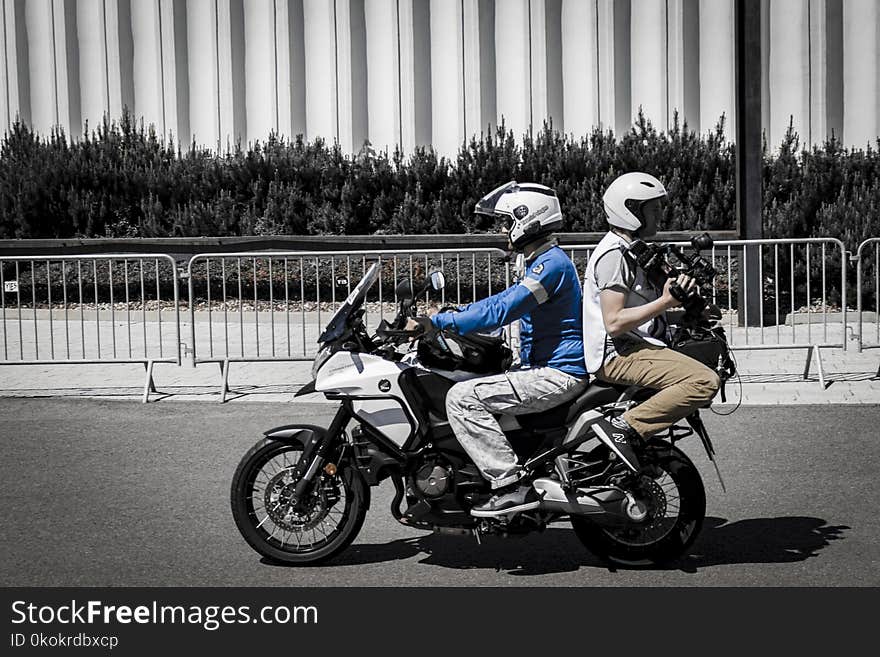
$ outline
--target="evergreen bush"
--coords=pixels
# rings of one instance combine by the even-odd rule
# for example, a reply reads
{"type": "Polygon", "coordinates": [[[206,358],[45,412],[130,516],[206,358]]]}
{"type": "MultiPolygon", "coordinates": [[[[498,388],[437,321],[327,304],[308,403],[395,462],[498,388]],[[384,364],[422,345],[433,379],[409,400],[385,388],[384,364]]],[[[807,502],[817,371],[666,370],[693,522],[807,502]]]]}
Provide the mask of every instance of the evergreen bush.
{"type": "MultiPolygon", "coordinates": [[[[620,173],[637,169],[651,172],[664,181],[671,194],[663,228],[678,231],[735,228],[735,146],[724,139],[723,120],[710,132],[700,136],[675,117],[670,131],[660,133],[641,114],[630,131],[621,136],[597,129],[580,139],[561,134],[550,124],[519,138],[502,124],[496,130],[470,140],[453,159],[441,158],[429,147],[419,147],[411,154],[376,152],[367,145],[353,156],[322,140],[282,139],[274,135],[245,149],[239,143],[222,154],[165,140],[126,113],[118,122],[105,121],[72,141],[60,130],[41,138],[20,122],[12,125],[0,144],[0,238],[28,238],[374,234],[480,233],[497,229],[490,219],[473,215],[473,204],[487,191],[509,180],[536,181],[555,188],[564,207],[565,232],[602,231],[605,227],[601,196],[606,186],[620,173]]],[[[763,217],[766,237],[838,236],[852,251],[864,237],[880,235],[880,146],[848,151],[834,138],[809,149],[803,148],[791,126],[778,150],[765,146],[763,174],[764,196],[763,217]]]]}

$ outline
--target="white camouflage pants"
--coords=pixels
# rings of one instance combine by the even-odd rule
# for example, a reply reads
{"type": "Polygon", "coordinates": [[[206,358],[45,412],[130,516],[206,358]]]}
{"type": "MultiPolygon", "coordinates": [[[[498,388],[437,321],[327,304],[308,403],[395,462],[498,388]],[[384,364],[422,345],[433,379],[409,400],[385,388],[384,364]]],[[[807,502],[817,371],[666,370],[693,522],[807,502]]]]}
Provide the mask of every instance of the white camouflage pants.
{"type": "Polygon", "coordinates": [[[449,390],[446,400],[446,408],[450,424],[459,442],[494,489],[516,482],[519,472],[517,458],[493,414],[517,415],[541,412],[559,405],[576,397],[586,389],[587,377],[579,378],[550,367],[540,367],[510,371],[506,373],[458,382],[449,390]]]}

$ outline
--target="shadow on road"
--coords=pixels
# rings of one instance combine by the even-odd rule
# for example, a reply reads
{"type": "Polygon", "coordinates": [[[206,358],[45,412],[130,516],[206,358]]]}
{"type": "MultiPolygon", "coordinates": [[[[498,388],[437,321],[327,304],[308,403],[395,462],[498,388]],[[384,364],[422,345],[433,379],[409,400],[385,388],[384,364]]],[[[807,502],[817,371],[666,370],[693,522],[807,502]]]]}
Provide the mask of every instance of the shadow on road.
{"type": "MultiPolygon", "coordinates": [[[[576,571],[583,567],[615,569],[585,549],[571,530],[561,528],[522,538],[484,537],[480,546],[473,538],[430,534],[381,544],[354,544],[327,565],[352,566],[405,560],[421,556],[420,563],[456,569],[490,569],[514,575],[529,576],[576,571]]],[[[707,517],[702,532],[688,555],[680,561],[666,565],[665,569],[694,573],[711,566],[759,563],[790,563],[802,561],[815,556],[832,541],[842,539],[847,526],[832,526],[820,518],[797,516],[747,519],[730,523],[724,518],[707,517]]]]}
{"type": "Polygon", "coordinates": [[[749,519],[729,523],[723,518],[707,517],[702,532],[688,555],[676,565],[687,572],[695,572],[700,568],[718,565],[750,563],[793,563],[817,556],[819,551],[829,545],[831,541],[844,539],[844,531],[851,528],[844,525],[830,525],[820,518],[795,516],[785,517],[749,519]]]}

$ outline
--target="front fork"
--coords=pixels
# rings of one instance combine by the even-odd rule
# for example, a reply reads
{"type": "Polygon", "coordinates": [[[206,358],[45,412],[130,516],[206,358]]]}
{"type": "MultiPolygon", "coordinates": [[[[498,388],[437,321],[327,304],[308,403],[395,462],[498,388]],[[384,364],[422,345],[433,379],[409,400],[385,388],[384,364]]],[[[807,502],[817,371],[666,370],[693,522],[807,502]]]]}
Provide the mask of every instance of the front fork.
{"type": "Polygon", "coordinates": [[[315,474],[331,452],[341,441],[344,434],[344,430],[352,416],[352,411],[348,403],[343,403],[340,407],[331,424],[325,433],[313,432],[310,439],[304,446],[303,454],[293,470],[293,478],[296,483],[294,487],[294,494],[295,502],[302,499],[311,486],[315,474]]]}

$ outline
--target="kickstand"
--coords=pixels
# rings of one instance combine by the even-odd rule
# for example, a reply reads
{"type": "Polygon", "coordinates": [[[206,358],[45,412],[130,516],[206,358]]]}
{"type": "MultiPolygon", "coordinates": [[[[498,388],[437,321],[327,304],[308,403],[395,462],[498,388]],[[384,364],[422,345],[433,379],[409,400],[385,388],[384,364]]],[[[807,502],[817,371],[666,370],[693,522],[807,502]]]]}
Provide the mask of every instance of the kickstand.
{"type": "Polygon", "coordinates": [[[473,528],[472,532],[478,545],[481,545],[481,533],[479,529],[480,528],[473,528]]]}

